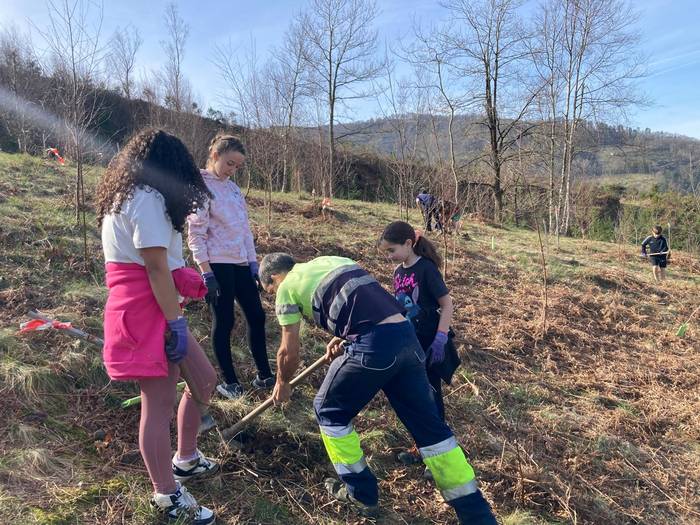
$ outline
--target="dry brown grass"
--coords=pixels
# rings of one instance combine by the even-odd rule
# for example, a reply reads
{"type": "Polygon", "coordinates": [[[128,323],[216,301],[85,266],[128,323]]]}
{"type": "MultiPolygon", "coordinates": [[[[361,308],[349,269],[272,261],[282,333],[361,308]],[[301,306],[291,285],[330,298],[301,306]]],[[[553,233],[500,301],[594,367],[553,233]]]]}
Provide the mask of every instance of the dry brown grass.
{"type": "MultiPolygon", "coordinates": [[[[560,251],[548,245],[549,291],[548,331],[541,335],[541,284],[534,233],[467,222],[469,241],[460,235],[447,279],[457,306],[455,321],[463,364],[446,396],[448,419],[479,472],[485,494],[508,525],[534,523],[619,524],[692,524],[700,522],[700,358],[697,320],[683,340],[674,336],[676,329],[698,305],[698,260],[675,252],[665,285],[653,285],[648,267],[635,254],[636,248],[563,239],[560,251]]],[[[117,402],[133,393],[133,386],[106,382],[96,350],[49,332],[18,339],[14,332],[28,307],[40,307],[89,331],[99,332],[101,312],[99,264],[87,271],[78,264],[70,226],[52,232],[62,253],[31,242],[35,233],[17,220],[5,222],[1,235],[0,321],[0,390],[0,514],[29,523],[153,523],[155,518],[147,505],[149,487],[138,452],[137,436],[138,410],[117,409],[117,402]]],[[[267,413],[251,430],[242,451],[225,447],[211,434],[200,446],[223,461],[223,473],[213,481],[193,486],[191,491],[229,524],[318,524],[363,523],[324,494],[322,482],[331,473],[311,413],[311,399],[324,374],[320,372],[298,391],[289,407],[267,413]]],[[[260,252],[287,250],[303,260],[324,254],[340,254],[355,258],[388,285],[392,267],[377,254],[373,243],[385,224],[397,216],[394,207],[354,202],[334,201],[344,220],[303,217],[307,202],[291,196],[276,196],[272,227],[267,229],[261,195],[256,193],[250,203],[260,252]]],[[[399,467],[393,457],[410,439],[380,395],[356,420],[372,466],[380,480],[384,524],[454,524],[454,517],[418,467],[399,467]]],[[[234,422],[262,398],[253,395],[237,403],[215,402],[214,414],[223,425],[234,422]]],[[[234,334],[235,356],[243,377],[254,375],[244,345],[244,330],[239,322],[234,334]]],[[[204,347],[208,347],[208,315],[202,305],[193,305],[188,316],[204,347]]],[[[321,351],[325,335],[309,327],[303,335],[305,357],[309,363],[321,351]]],[[[11,170],[0,191],[14,197],[31,192],[22,178],[11,170]]],[[[28,202],[32,217],[44,216],[35,206],[53,206],[64,194],[28,202]]],[[[269,319],[270,346],[273,350],[279,332],[269,319]]]]}

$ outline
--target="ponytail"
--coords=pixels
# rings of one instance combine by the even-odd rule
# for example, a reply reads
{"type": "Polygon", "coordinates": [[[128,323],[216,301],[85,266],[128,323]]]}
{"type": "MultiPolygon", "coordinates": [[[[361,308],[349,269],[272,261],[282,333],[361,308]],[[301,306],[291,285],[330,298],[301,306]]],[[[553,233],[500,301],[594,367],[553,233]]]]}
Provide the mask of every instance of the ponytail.
{"type": "Polygon", "coordinates": [[[439,268],[442,266],[442,259],[433,243],[421,235],[420,235],[414,243],[413,249],[415,254],[417,255],[430,260],[439,268]]]}
{"type": "Polygon", "coordinates": [[[209,147],[209,154],[207,162],[207,169],[211,169],[214,162],[213,157],[214,153],[221,155],[227,152],[232,151],[238,152],[245,156],[246,152],[245,148],[239,138],[233,135],[221,133],[218,133],[211,141],[209,147]]]}
{"type": "Polygon", "coordinates": [[[426,238],[416,232],[410,224],[402,221],[396,221],[391,223],[386,227],[379,240],[380,241],[384,240],[390,243],[397,244],[403,244],[410,239],[413,244],[413,250],[416,255],[427,259],[433,262],[439,269],[442,264],[442,259],[433,243],[426,238]]]}

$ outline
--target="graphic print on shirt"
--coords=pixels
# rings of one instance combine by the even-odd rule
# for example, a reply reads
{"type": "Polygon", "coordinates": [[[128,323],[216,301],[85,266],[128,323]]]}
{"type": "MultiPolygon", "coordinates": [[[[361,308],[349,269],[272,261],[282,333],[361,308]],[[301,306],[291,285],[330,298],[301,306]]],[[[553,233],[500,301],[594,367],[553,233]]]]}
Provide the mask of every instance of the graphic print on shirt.
{"type": "Polygon", "coordinates": [[[410,320],[414,319],[420,312],[421,309],[418,303],[419,293],[419,286],[415,278],[415,272],[408,275],[395,275],[394,280],[395,299],[407,310],[406,317],[410,320]]]}

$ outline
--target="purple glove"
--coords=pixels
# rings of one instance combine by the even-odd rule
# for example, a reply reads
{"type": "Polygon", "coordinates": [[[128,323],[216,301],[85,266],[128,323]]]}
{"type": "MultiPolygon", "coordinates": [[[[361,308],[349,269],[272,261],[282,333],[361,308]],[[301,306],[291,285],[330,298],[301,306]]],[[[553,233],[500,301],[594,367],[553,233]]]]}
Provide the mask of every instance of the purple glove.
{"type": "Polygon", "coordinates": [[[206,302],[215,306],[218,300],[220,293],[220,288],[217,280],[213,272],[206,272],[202,274],[202,275],[207,291],[205,298],[206,302]]]}
{"type": "Polygon", "coordinates": [[[181,316],[176,319],[167,321],[168,327],[170,331],[169,337],[166,336],[165,351],[168,360],[174,363],[180,362],[187,354],[188,323],[185,317],[181,316]]]}
{"type": "Polygon", "coordinates": [[[429,348],[429,365],[432,366],[440,363],[444,360],[445,356],[445,345],[448,340],[448,334],[439,330],[436,335],[434,340],[429,348]]]}

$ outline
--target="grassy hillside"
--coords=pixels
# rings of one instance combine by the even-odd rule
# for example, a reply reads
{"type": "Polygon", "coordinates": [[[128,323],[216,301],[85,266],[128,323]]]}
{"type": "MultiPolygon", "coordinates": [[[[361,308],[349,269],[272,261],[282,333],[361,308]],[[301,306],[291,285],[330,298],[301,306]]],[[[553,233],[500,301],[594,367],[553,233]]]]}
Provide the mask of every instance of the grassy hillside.
{"type": "MultiPolygon", "coordinates": [[[[563,239],[559,248],[547,245],[548,298],[547,331],[542,334],[542,277],[536,233],[467,222],[468,235],[449,240],[450,263],[447,279],[457,306],[455,324],[463,363],[446,395],[447,415],[479,474],[483,490],[505,524],[691,524],[700,522],[700,319],[693,320],[684,340],[674,336],[677,328],[699,304],[700,263],[681,253],[674,253],[669,280],[662,288],[651,283],[650,270],[631,247],[563,239]]],[[[0,429],[0,515],[4,523],[76,524],[158,523],[148,504],[150,486],[137,449],[138,408],[120,409],[117,403],[135,392],[134,385],[108,382],[98,350],[54,331],[16,334],[27,310],[33,307],[99,335],[105,292],[98,232],[93,225],[89,235],[91,259],[85,264],[71,209],[71,175],[66,169],[30,157],[0,154],[0,387],[2,394],[0,429]]],[[[228,524],[325,524],[364,523],[325,495],[321,482],[333,472],[322,448],[311,409],[311,399],[323,376],[321,371],[295,393],[291,405],[268,413],[250,431],[251,438],[241,450],[222,445],[215,432],[208,434],[199,447],[222,460],[223,472],[215,479],[192,486],[192,493],[228,524]]],[[[392,267],[376,253],[373,241],[387,222],[396,218],[395,207],[338,200],[339,215],[327,223],[308,211],[310,200],[293,195],[275,195],[272,224],[267,225],[260,193],[248,198],[260,253],[285,250],[304,260],[322,254],[351,255],[388,285],[392,267]]],[[[371,465],[381,482],[382,524],[452,524],[455,520],[419,467],[398,466],[393,457],[410,441],[381,394],[355,421],[371,465]]],[[[216,401],[213,412],[222,425],[233,423],[262,399],[249,395],[239,402],[216,401]]],[[[245,333],[239,321],[234,335],[235,359],[243,378],[250,381],[254,373],[245,345],[245,333]]],[[[209,315],[201,304],[193,304],[187,313],[196,336],[208,350],[209,315]]],[[[308,364],[322,352],[326,336],[308,326],[303,331],[303,355],[308,364]]],[[[279,332],[270,313],[268,323],[270,354],[275,351],[279,332]]],[[[267,311],[272,313],[272,298],[265,297],[267,311]]],[[[99,173],[90,173],[90,189],[99,173]]]]}

